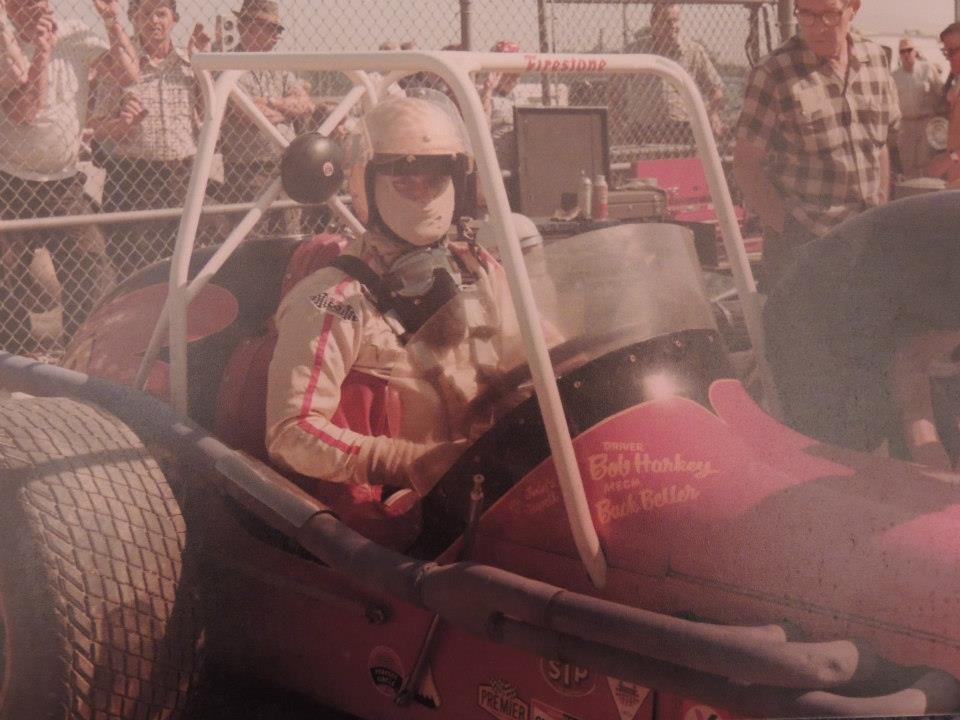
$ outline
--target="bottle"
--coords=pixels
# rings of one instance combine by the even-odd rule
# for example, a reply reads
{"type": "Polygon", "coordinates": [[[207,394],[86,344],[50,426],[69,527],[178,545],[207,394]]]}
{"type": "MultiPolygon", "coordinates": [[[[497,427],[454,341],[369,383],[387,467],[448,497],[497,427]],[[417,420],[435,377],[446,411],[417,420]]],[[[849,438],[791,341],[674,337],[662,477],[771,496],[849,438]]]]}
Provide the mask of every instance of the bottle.
{"type": "Polygon", "coordinates": [[[593,200],[592,183],[590,178],[585,172],[581,171],[580,183],[578,193],[578,203],[580,210],[580,216],[586,220],[592,217],[592,206],[593,200]]]}
{"type": "Polygon", "coordinates": [[[606,219],[608,216],[608,187],[604,174],[598,174],[593,182],[593,192],[592,213],[593,219],[606,219]]]}

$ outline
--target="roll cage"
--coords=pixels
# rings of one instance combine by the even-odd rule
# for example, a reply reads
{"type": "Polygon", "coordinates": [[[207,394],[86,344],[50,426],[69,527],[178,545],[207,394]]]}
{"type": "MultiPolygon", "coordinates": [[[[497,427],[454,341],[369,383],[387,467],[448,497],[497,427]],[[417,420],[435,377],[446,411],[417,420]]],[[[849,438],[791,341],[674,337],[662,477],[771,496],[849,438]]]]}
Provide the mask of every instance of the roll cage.
{"type": "MultiPolygon", "coordinates": [[[[240,244],[281,192],[280,177],[273,180],[196,275],[190,279],[189,266],[218,138],[228,102],[232,102],[280,149],[289,143],[236,83],[243,73],[251,70],[340,71],[354,84],[317,130],[328,137],[357,104],[369,110],[392,84],[408,75],[425,71],[436,75],[449,85],[459,106],[475,154],[482,188],[494,228],[499,232],[501,255],[507,278],[573,537],[588,574],[596,587],[604,586],[607,566],[591,516],[554,374],[515,228],[510,221],[509,203],[483,109],[471,73],[484,72],[602,74],[648,73],[673,84],[686,106],[696,144],[705,172],[736,287],[742,300],[748,332],[761,364],[767,398],[775,397],[770,376],[762,364],[763,338],[759,299],[703,100],[692,78],[674,61],[654,55],[606,54],[602,55],[404,51],[400,52],[341,53],[197,53],[192,61],[204,98],[204,119],[171,264],[168,296],[140,366],[135,385],[142,390],[149,369],[165,344],[169,345],[170,387],[173,410],[185,417],[187,410],[187,312],[189,305],[240,244]]],[[[362,233],[365,227],[336,195],[326,202],[352,232],[362,233]]]]}

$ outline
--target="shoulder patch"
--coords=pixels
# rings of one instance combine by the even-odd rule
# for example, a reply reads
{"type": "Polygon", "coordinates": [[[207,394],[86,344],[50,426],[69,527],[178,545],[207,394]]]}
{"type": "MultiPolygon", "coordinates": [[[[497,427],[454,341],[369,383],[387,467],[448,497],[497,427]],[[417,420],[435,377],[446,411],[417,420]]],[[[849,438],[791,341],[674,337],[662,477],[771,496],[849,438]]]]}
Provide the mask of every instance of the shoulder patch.
{"type": "Polygon", "coordinates": [[[344,301],[332,297],[325,291],[310,297],[311,303],[319,310],[333,315],[349,322],[359,322],[359,317],[355,309],[344,301]]]}

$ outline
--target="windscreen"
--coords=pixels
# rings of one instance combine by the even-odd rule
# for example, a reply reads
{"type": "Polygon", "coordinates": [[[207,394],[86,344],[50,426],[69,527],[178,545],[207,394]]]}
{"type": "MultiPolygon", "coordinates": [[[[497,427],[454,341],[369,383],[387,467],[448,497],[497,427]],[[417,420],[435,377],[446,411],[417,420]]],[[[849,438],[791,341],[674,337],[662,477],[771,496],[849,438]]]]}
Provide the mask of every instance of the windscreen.
{"type": "Polygon", "coordinates": [[[690,232],[678,225],[658,223],[624,225],[590,232],[547,243],[526,252],[525,259],[540,315],[564,342],[575,341],[581,351],[580,360],[587,361],[619,347],[682,330],[717,328],[705,291],[690,232]]]}

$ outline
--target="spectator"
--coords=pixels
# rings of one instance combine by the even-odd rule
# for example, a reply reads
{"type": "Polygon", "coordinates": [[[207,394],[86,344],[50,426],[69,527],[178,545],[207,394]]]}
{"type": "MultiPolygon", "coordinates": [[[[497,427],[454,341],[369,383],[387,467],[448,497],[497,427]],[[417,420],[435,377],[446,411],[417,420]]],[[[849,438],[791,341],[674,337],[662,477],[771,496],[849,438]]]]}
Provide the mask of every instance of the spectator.
{"type": "Polygon", "coordinates": [[[943,91],[940,104],[938,108],[940,112],[946,113],[956,94],[958,92],[957,87],[958,71],[954,70],[953,55],[952,50],[956,43],[946,43],[947,38],[956,35],[960,35],[960,22],[950,23],[940,34],[941,50],[950,65],[948,75],[943,84],[943,91]]]}
{"type": "MultiPolygon", "coordinates": [[[[482,104],[487,117],[499,164],[503,170],[516,171],[516,152],[513,120],[515,99],[513,94],[521,75],[514,73],[490,72],[484,79],[480,92],[482,104]]],[[[510,40],[500,40],[491,48],[492,52],[520,53],[521,49],[517,42],[510,40]]]]}
{"type": "Polygon", "coordinates": [[[948,131],[947,150],[933,158],[927,166],[927,175],[945,179],[951,186],[960,180],[960,101],[960,87],[956,81],[960,74],[960,22],[953,22],[940,33],[941,44],[943,53],[950,63],[950,72],[944,87],[941,109],[948,116],[948,131]]]}
{"type": "MultiPolygon", "coordinates": [[[[279,150],[243,112],[231,104],[227,111],[221,137],[225,176],[224,195],[227,202],[252,202],[278,174],[279,150]]],[[[308,120],[316,109],[307,92],[305,83],[292,72],[283,70],[256,70],[245,73],[238,81],[238,86],[245,91],[264,114],[288,140],[295,136],[294,122],[308,120]]],[[[278,3],[273,0],[245,0],[237,12],[239,39],[236,50],[242,52],[267,52],[273,49],[284,30],[280,20],[278,3]]],[[[297,234],[300,230],[298,209],[268,212],[260,228],[268,234],[297,234]]]]}
{"type": "Polygon", "coordinates": [[[734,172],[746,202],[758,215],[765,228],[763,281],[772,288],[798,246],[823,235],[833,226],[869,207],[887,202],[890,176],[888,132],[900,119],[896,93],[885,53],[879,46],[850,31],[851,23],[860,6],[860,0],[797,0],[795,12],[800,31],[755,66],[749,77],[734,152],[734,172]]]}
{"type": "MultiPolygon", "coordinates": [[[[520,78],[520,74],[492,72],[485,75],[479,92],[483,108],[486,115],[497,158],[501,171],[505,171],[504,183],[511,207],[515,208],[519,207],[519,192],[516,144],[514,130],[514,107],[516,103],[514,92],[520,78]]],[[[514,41],[505,39],[495,42],[490,51],[516,53],[521,52],[519,44],[514,41]]],[[[480,209],[485,206],[485,201],[478,187],[477,192],[480,209]]]]}
{"type": "MultiPolygon", "coordinates": [[[[661,143],[692,145],[693,139],[686,108],[679,94],[670,83],[650,75],[638,76],[614,76],[610,84],[610,104],[615,117],[623,119],[622,127],[626,134],[621,140],[642,144],[661,143]]],[[[722,138],[728,132],[721,116],[725,103],[724,83],[703,45],[690,39],[681,30],[681,6],[676,3],[659,1],[651,6],[650,27],[637,33],[634,41],[625,48],[624,52],[660,55],[674,60],[692,76],[706,102],[713,133],[722,138]]]]}
{"type": "MultiPolygon", "coordinates": [[[[400,45],[397,41],[388,40],[383,42],[378,46],[379,51],[386,52],[393,52],[401,49],[400,45]]],[[[391,83],[385,90],[386,95],[397,97],[402,97],[404,94],[403,88],[397,83],[391,83]]],[[[369,71],[368,74],[376,87],[384,76],[381,72],[369,71]]]]}
{"type": "MultiPolygon", "coordinates": [[[[187,50],[175,47],[171,36],[179,19],[176,0],[129,0],[128,15],[134,29],[140,80],[132,85],[108,82],[98,89],[98,108],[91,122],[94,134],[106,156],[104,162],[106,174],[102,206],[105,212],[142,210],[175,207],[184,201],[196,145],[201,101],[187,50]]],[[[111,258],[121,278],[146,265],[172,253],[178,221],[170,220],[113,225],[108,232],[108,246],[111,258]]],[[[190,41],[191,48],[209,50],[210,40],[198,24],[190,41]]]]}
{"type": "Polygon", "coordinates": [[[934,115],[937,104],[942,94],[942,81],[934,64],[918,60],[917,51],[912,40],[906,37],[899,41],[900,67],[892,73],[897,88],[902,118],[897,134],[897,147],[903,174],[908,177],[915,177],[923,174],[931,154],[925,131],[927,123],[934,115]]]}
{"type": "MultiPolygon", "coordinates": [[[[452,89],[442,78],[436,78],[434,88],[443,93],[459,108],[459,104],[452,89]]],[[[452,43],[442,47],[441,50],[445,52],[452,52],[450,51],[460,52],[465,50],[464,46],[460,43],[452,43]]]]}
{"type": "MultiPolygon", "coordinates": [[[[397,84],[405,94],[411,94],[407,91],[421,89],[436,89],[442,91],[446,86],[442,79],[433,73],[421,71],[409,75],[399,80],[397,84]]],[[[419,49],[417,43],[411,39],[400,44],[400,50],[405,51],[413,51],[419,49]]]]}
{"type": "MultiPolygon", "coordinates": [[[[109,46],[79,20],[56,21],[48,0],[6,0],[6,11],[13,28],[2,30],[3,65],[0,86],[0,218],[9,219],[90,214],[94,208],[84,193],[84,177],[78,168],[81,133],[85,123],[91,76],[109,77],[124,84],[138,79],[133,47],[118,20],[118,0],[93,0],[109,39],[109,46]]],[[[35,251],[47,247],[54,260],[64,314],[63,330],[68,337],[74,332],[110,279],[103,236],[97,227],[89,225],[49,231],[12,231],[3,235],[4,303],[5,318],[0,348],[31,352],[29,312],[56,310],[58,298],[28,271],[35,251]]]]}
{"type": "MultiPolygon", "coordinates": [[[[407,96],[416,96],[424,90],[435,90],[444,94],[459,108],[451,88],[440,76],[434,73],[425,71],[412,74],[400,80],[398,84],[407,96]]],[[[442,51],[460,51],[464,48],[459,44],[449,44],[441,48],[442,51]]],[[[407,49],[416,49],[415,45],[407,49]]]]}

